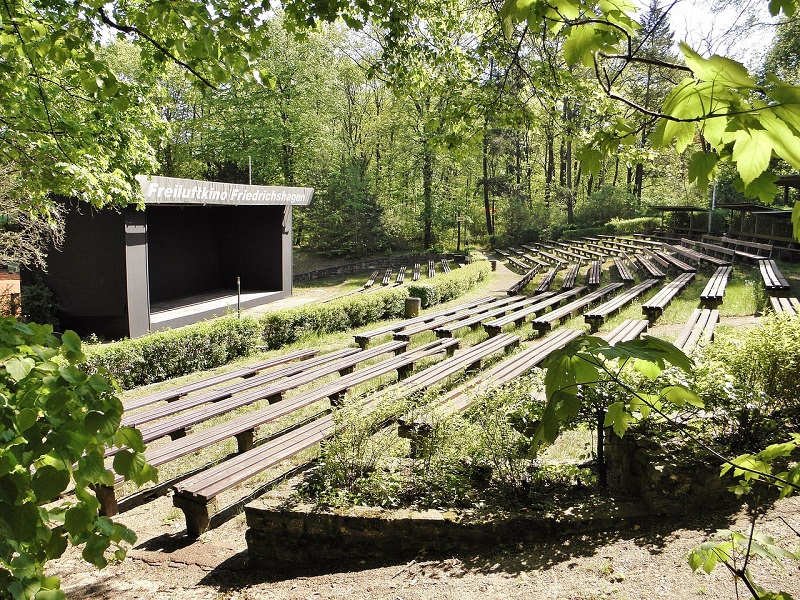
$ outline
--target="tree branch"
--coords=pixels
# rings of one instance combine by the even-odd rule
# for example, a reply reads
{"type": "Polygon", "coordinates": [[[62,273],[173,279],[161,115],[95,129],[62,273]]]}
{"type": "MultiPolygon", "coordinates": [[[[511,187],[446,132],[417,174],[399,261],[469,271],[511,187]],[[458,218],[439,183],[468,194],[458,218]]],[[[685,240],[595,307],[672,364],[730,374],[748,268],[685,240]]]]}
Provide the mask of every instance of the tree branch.
{"type": "Polygon", "coordinates": [[[113,21],[106,14],[104,8],[99,8],[98,12],[103,23],[116,30],[124,33],[137,35],[151,43],[157,50],[165,55],[175,63],[189,71],[205,85],[214,90],[218,89],[209,79],[205,77],[189,64],[181,60],[153,37],[142,31],[138,27],[120,24],[113,21]]]}

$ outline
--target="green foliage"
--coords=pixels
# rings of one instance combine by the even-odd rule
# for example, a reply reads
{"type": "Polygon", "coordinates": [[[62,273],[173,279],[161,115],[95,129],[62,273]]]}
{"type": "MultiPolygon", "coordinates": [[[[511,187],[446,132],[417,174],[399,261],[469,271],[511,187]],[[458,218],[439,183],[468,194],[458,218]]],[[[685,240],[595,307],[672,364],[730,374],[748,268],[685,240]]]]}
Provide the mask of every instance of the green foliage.
{"type": "Polygon", "coordinates": [[[52,325],[54,328],[58,328],[59,322],[57,318],[57,301],[54,294],[51,289],[44,284],[40,279],[32,284],[26,285],[21,289],[21,317],[27,322],[47,323],[52,325]]]}
{"type": "Polygon", "coordinates": [[[423,307],[428,307],[454,299],[470,290],[479,282],[486,278],[492,270],[488,261],[479,261],[454,269],[448,274],[441,274],[432,279],[419,281],[408,286],[408,292],[410,297],[419,297],[423,307]]]}
{"type": "Polygon", "coordinates": [[[620,234],[625,234],[640,233],[645,231],[654,229],[660,226],[661,222],[659,217],[640,217],[628,219],[612,219],[609,224],[615,233],[620,234]]]}
{"type": "Polygon", "coordinates": [[[617,219],[628,219],[637,216],[638,206],[638,199],[624,188],[607,185],[593,194],[583,202],[578,204],[575,210],[575,224],[584,227],[596,227],[617,219]]]}
{"type": "Polygon", "coordinates": [[[126,340],[89,348],[86,360],[87,368],[92,371],[103,369],[115,378],[124,389],[150,384],[200,370],[208,369],[223,365],[236,358],[247,356],[255,352],[261,341],[261,326],[256,319],[229,316],[189,326],[180,329],[153,333],[139,338],[126,340]]]}
{"type": "Polygon", "coordinates": [[[132,544],[136,538],[133,532],[105,517],[98,516],[99,503],[90,490],[98,485],[113,485],[115,474],[104,466],[104,452],[113,445],[121,449],[114,460],[114,471],[139,484],[156,479],[156,472],[144,462],[142,437],[134,428],[119,428],[123,408],[110,381],[98,374],[89,375],[78,366],[84,359],[80,340],[74,332],[68,330],[58,340],[50,325],[22,324],[9,317],[0,321],[2,364],[0,368],[0,536],[0,598],[64,598],[58,578],[45,576],[44,567],[47,561],[60,557],[68,545],[83,546],[83,559],[101,568],[107,564],[106,551],[113,546],[115,560],[125,558],[125,544],[132,544]],[[71,485],[75,488],[68,499],[62,496],[71,485]]]}
{"type": "Polygon", "coordinates": [[[260,322],[263,338],[269,348],[274,349],[296,341],[310,334],[323,334],[348,330],[381,320],[403,316],[405,298],[409,296],[409,289],[405,286],[362,293],[321,304],[315,304],[268,313],[261,318],[260,322]]]}

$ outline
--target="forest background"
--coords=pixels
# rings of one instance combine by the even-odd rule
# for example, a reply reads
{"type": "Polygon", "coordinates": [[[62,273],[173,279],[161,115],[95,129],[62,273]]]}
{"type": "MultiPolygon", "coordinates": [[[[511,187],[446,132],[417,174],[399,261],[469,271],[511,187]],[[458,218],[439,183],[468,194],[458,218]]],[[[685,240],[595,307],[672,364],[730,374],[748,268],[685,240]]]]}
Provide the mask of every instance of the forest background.
{"type": "MultiPolygon", "coordinates": [[[[652,1],[637,13],[625,2],[418,2],[413,5],[290,2],[284,9],[240,1],[228,9],[214,3],[156,3],[144,10],[134,4],[86,2],[66,8],[54,0],[8,4],[0,44],[5,73],[25,76],[3,80],[0,200],[9,224],[4,239],[5,261],[42,262],[42,244],[62,236],[58,195],[86,200],[97,207],[141,201],[132,177],[138,173],[259,184],[315,187],[314,204],[295,212],[294,243],[321,253],[355,256],[413,249],[462,249],[468,242],[506,244],[560,236],[568,229],[581,233],[649,214],[651,205],[710,205],[709,179],[716,185],[716,202],[778,198],[773,175],[800,169],[799,151],[781,147],[784,131],[771,129],[759,101],[798,139],[797,30],[792,2],[770,2],[771,23],[762,22],[758,2],[719,0],[708,10],[733,10],[738,20],[723,32],[703,36],[696,51],[678,45],[667,18],[675,5],[652,1]],[[769,46],[753,47],[750,68],[711,54],[727,43],[770,26],[778,28],[769,46]],[[692,98],[685,98],[687,74],[692,98]]],[[[658,223],[651,219],[630,224],[634,229],[658,223]]]]}

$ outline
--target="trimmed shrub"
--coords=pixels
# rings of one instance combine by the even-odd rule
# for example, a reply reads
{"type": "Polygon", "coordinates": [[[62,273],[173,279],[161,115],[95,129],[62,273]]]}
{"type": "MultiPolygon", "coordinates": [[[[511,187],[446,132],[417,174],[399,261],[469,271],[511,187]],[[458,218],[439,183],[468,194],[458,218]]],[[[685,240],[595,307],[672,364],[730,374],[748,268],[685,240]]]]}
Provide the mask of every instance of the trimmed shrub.
{"type": "Polygon", "coordinates": [[[421,282],[417,282],[408,286],[409,296],[414,297],[419,297],[423,307],[428,307],[454,299],[468,291],[480,281],[486,278],[492,270],[487,260],[470,264],[446,274],[421,282]]]}
{"type": "Polygon", "coordinates": [[[225,317],[174,330],[159,332],[138,338],[87,348],[87,367],[93,372],[103,367],[116,379],[122,388],[127,389],[161,381],[193,372],[217,367],[254,352],[260,344],[261,327],[257,319],[225,317]]]}
{"type": "Polygon", "coordinates": [[[613,232],[619,234],[626,234],[639,233],[643,231],[660,227],[661,223],[660,217],[639,217],[641,218],[624,219],[614,219],[609,222],[613,232]]]}
{"type": "Polygon", "coordinates": [[[298,340],[312,333],[323,334],[347,330],[380,320],[402,316],[404,309],[404,301],[409,295],[409,288],[399,287],[359,294],[322,304],[315,304],[268,313],[260,321],[264,340],[269,348],[275,349],[298,340]]]}

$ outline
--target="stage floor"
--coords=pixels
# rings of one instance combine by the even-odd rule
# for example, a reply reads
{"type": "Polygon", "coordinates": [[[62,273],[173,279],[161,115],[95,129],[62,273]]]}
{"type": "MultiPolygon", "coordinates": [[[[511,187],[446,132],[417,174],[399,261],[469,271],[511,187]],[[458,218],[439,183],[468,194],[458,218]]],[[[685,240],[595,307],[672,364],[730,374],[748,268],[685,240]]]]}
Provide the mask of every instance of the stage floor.
{"type": "MultiPolygon", "coordinates": [[[[237,313],[237,294],[235,289],[220,289],[190,296],[158,302],[151,305],[150,316],[151,332],[169,327],[177,327],[213,317],[237,313]]],[[[279,291],[241,291],[241,309],[249,308],[274,301],[282,298],[286,295],[279,291]]]]}

